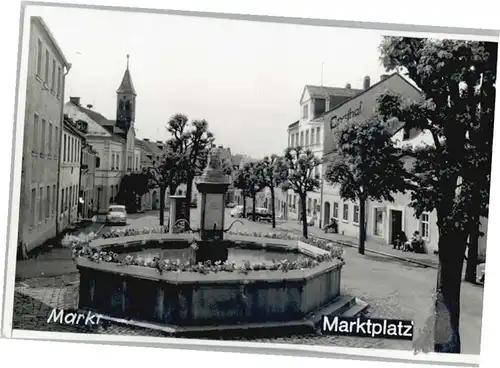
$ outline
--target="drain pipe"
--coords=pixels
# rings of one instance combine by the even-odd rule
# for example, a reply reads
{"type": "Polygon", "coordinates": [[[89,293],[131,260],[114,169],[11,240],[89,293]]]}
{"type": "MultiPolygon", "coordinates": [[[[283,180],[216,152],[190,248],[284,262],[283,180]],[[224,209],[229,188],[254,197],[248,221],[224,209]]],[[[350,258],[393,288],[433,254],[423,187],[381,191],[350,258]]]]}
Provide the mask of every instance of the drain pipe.
{"type": "Polygon", "coordinates": [[[60,133],[58,141],[59,144],[58,161],[57,182],[56,187],[57,188],[56,195],[56,236],[59,235],[60,230],[59,229],[59,214],[60,208],[59,203],[60,197],[60,187],[61,165],[62,155],[61,151],[61,147],[64,127],[64,112],[65,84],[65,80],[67,75],[71,69],[72,65],[71,63],[68,63],[66,67],[66,71],[63,75],[62,93],[61,96],[62,104],[60,118],[60,133]]]}

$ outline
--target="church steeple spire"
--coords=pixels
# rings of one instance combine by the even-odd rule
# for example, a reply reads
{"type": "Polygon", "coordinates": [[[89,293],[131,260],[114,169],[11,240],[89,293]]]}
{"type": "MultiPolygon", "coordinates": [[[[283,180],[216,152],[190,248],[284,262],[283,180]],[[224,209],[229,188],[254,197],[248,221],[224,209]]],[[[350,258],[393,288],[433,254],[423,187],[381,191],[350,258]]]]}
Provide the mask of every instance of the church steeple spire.
{"type": "Polygon", "coordinates": [[[124,74],[120,85],[117,91],[117,94],[131,94],[135,96],[137,95],[134,88],[129,68],[129,54],[127,54],[127,62],[126,69],[124,74]]]}

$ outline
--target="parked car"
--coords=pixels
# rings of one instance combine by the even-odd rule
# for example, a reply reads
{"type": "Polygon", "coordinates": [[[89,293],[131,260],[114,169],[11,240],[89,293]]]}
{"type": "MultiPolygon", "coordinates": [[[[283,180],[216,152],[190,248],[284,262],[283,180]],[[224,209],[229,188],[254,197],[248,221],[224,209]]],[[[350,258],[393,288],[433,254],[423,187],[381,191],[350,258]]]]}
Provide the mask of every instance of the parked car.
{"type": "Polygon", "coordinates": [[[243,217],[243,206],[241,205],[236,205],[230,212],[230,216],[233,217],[239,218],[243,217]]]}
{"type": "Polygon", "coordinates": [[[127,216],[126,207],[123,205],[113,205],[109,206],[108,211],[106,217],[106,224],[109,225],[126,225],[127,221],[127,216]]]}
{"type": "MultiPolygon", "coordinates": [[[[256,208],[255,211],[255,221],[267,222],[271,222],[272,220],[272,215],[268,210],[267,208],[256,208]]],[[[247,212],[247,216],[246,217],[251,220],[254,218],[252,210],[251,210],[247,212]]]]}
{"type": "Polygon", "coordinates": [[[237,205],[237,203],[231,202],[227,204],[226,207],[229,208],[235,208],[237,205]]]}

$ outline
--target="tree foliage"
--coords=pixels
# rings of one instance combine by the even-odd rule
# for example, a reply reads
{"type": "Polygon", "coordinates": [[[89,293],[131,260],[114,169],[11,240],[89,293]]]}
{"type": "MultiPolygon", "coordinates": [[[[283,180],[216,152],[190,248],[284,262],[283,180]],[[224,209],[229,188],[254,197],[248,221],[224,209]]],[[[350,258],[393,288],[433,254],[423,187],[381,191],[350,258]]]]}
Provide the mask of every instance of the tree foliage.
{"type": "Polygon", "coordinates": [[[275,189],[279,187],[286,179],[288,171],[283,158],[273,154],[272,156],[265,156],[262,160],[257,163],[256,174],[261,186],[269,188],[271,195],[272,228],[276,228],[275,190],[275,189]]]}
{"type": "Polygon", "coordinates": [[[404,122],[407,128],[417,128],[432,135],[433,144],[414,150],[415,163],[411,171],[415,185],[412,190],[412,205],[418,215],[425,211],[436,210],[439,233],[439,264],[434,323],[434,351],[459,353],[461,349],[459,329],[460,305],[460,286],[466,242],[473,227],[479,226],[480,216],[486,216],[488,211],[492,145],[493,139],[493,120],[496,77],[497,44],[477,41],[434,40],[400,37],[386,37],[381,45],[381,60],[387,70],[398,70],[406,74],[424,93],[421,101],[408,101],[393,93],[386,93],[379,98],[379,113],[386,119],[395,117],[404,122]]]}
{"type": "Polygon", "coordinates": [[[320,165],[320,161],[311,150],[300,147],[294,147],[292,148],[287,148],[285,151],[283,160],[286,167],[287,173],[286,179],[282,182],[282,188],[285,190],[293,190],[299,197],[301,205],[301,219],[303,226],[303,236],[307,238],[306,196],[308,192],[314,191],[320,189],[320,179],[316,168],[320,165]]]}
{"type": "Polygon", "coordinates": [[[360,203],[359,252],[364,255],[365,227],[365,205],[367,200],[394,202],[394,193],[403,192],[407,189],[408,176],[402,160],[402,151],[395,146],[392,140],[393,132],[390,126],[377,116],[363,122],[353,121],[339,126],[334,133],[337,148],[332,154],[325,175],[326,181],[333,185],[339,185],[340,195],[343,199],[360,203]]]}

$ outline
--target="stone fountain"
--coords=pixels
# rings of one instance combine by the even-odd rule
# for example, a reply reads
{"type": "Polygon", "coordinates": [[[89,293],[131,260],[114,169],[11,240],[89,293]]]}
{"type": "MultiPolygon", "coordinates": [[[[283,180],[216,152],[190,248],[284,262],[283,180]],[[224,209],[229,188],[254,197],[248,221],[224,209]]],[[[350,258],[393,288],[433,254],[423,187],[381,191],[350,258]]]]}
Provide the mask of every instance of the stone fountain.
{"type": "Polygon", "coordinates": [[[225,195],[231,179],[223,174],[219,149],[211,149],[206,169],[195,181],[200,197],[200,227],[185,233],[153,233],[94,240],[90,243],[93,256],[78,257],[76,261],[80,274],[80,290],[79,305],[82,310],[91,310],[112,321],[160,330],[172,335],[221,337],[226,334],[256,334],[260,331],[267,335],[272,332],[280,334],[314,331],[322,316],[342,313],[353,316],[365,310],[367,306],[356,298],[340,295],[341,270],[344,262],[330,257],[331,252],[297,240],[230,234],[224,227],[225,195]],[[150,257],[153,261],[139,262],[136,255],[150,257]],[[305,265],[286,270],[293,262],[305,265]],[[118,265],[116,259],[122,259],[118,265]]]}

